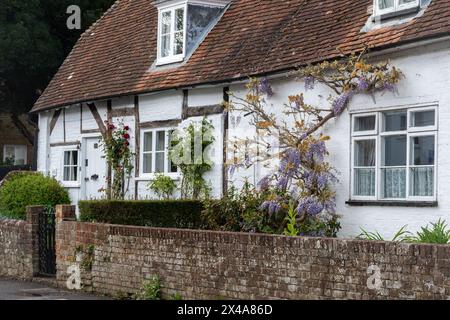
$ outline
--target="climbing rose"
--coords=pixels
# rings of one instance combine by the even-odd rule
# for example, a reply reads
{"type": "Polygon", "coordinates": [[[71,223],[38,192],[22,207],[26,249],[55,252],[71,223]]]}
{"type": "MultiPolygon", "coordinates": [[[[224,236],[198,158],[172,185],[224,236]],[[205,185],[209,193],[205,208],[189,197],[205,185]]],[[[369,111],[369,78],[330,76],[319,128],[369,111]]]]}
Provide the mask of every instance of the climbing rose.
{"type": "Polygon", "coordinates": [[[130,139],[130,135],[127,133],[126,133],[123,135],[124,139],[128,139],[126,140],[130,139]]]}

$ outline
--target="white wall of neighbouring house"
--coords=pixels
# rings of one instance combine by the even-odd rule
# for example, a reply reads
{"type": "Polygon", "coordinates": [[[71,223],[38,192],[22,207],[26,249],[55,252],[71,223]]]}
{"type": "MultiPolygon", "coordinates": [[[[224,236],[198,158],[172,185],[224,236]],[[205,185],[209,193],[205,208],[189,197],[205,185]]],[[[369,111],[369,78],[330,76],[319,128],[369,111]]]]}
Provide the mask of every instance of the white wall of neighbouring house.
{"type": "MultiPolygon", "coordinates": [[[[389,240],[402,226],[407,225],[407,229],[414,232],[430,222],[436,222],[440,217],[450,223],[450,128],[448,124],[450,117],[450,42],[447,41],[399,51],[371,58],[374,62],[389,60],[404,73],[406,78],[398,85],[398,94],[387,92],[376,94],[375,99],[368,95],[359,95],[352,100],[348,112],[343,113],[339,118],[328,123],[323,132],[332,137],[327,146],[330,153],[329,160],[339,173],[339,182],[336,186],[337,196],[337,211],[341,216],[342,229],[340,233],[340,237],[354,237],[361,233],[360,227],[370,231],[377,231],[389,240]],[[363,206],[352,206],[345,204],[350,198],[351,130],[351,113],[365,111],[382,111],[391,108],[398,109],[423,105],[436,105],[438,110],[437,159],[437,197],[438,207],[363,206]]],[[[329,106],[327,99],[331,92],[319,86],[312,90],[305,91],[304,84],[288,78],[270,79],[275,94],[267,100],[274,113],[279,116],[287,97],[299,93],[304,93],[306,102],[318,106],[329,106]]],[[[240,185],[246,179],[255,184],[269,171],[261,167],[237,171],[232,178],[235,184],[240,185]]],[[[231,116],[230,136],[236,135],[242,138],[245,133],[254,133],[254,129],[246,123],[244,115],[233,112],[231,116]],[[239,122],[239,127],[235,128],[232,124],[239,122]]],[[[234,85],[231,90],[242,98],[246,91],[242,85],[234,85]]]]}

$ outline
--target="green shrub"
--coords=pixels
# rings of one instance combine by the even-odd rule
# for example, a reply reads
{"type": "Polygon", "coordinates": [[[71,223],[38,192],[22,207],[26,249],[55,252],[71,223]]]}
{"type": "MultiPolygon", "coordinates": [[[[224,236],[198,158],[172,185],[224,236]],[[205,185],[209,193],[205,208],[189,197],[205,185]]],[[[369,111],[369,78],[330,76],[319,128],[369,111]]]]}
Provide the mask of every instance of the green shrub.
{"type": "Polygon", "coordinates": [[[158,198],[164,200],[168,200],[172,197],[174,192],[177,187],[175,181],[174,183],[173,179],[167,176],[160,174],[152,181],[148,184],[148,188],[157,194],[158,198]]]}
{"type": "Polygon", "coordinates": [[[284,212],[278,215],[271,216],[260,210],[259,209],[264,201],[266,194],[257,190],[250,183],[245,183],[241,191],[232,186],[228,191],[227,196],[219,200],[212,200],[210,199],[205,201],[205,209],[203,212],[203,217],[208,229],[219,231],[246,232],[269,233],[281,233],[284,229],[283,221],[285,216],[284,212]],[[283,229],[279,230],[274,230],[278,225],[283,225],[283,229]]]}
{"type": "Polygon", "coordinates": [[[130,201],[120,200],[116,201],[100,200],[94,201],[79,201],[80,221],[128,225],[170,228],[197,229],[202,228],[203,225],[201,215],[203,208],[202,203],[198,201],[184,200],[156,201],[130,201]]]}
{"type": "Polygon", "coordinates": [[[70,199],[67,191],[53,178],[38,173],[28,172],[16,172],[8,177],[0,189],[0,211],[3,215],[11,218],[26,219],[26,207],[36,205],[49,206],[53,207],[59,204],[71,204],[70,199]]]}

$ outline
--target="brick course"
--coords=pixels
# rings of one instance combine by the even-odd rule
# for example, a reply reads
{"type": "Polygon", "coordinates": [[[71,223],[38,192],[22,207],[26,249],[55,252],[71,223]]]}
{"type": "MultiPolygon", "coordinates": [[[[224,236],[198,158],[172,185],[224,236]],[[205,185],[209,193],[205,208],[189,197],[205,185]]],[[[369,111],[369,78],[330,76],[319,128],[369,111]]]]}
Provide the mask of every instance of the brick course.
{"type": "Polygon", "coordinates": [[[334,239],[298,238],[264,235],[135,227],[62,221],[57,227],[57,278],[61,286],[65,286],[68,277],[67,268],[74,264],[80,264],[80,255],[77,263],[77,249],[94,245],[92,270],[82,270],[82,281],[85,290],[114,296],[138,291],[143,281],[154,275],[160,276],[163,287],[162,293],[167,297],[178,292],[185,299],[215,299],[219,298],[242,299],[450,299],[450,246],[426,245],[334,239]],[[381,286],[369,290],[368,283],[373,273],[369,267],[380,269],[381,286]]]}

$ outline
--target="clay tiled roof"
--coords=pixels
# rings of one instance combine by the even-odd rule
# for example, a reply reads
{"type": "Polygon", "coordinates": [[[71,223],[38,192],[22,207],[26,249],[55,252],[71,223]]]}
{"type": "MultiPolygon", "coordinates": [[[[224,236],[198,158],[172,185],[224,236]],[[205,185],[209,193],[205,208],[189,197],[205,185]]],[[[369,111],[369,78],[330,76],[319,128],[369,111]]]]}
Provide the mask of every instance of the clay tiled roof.
{"type": "Polygon", "coordinates": [[[450,34],[450,0],[433,0],[423,16],[401,25],[383,28],[366,33],[360,32],[370,15],[368,8],[372,5],[372,0],[234,0],[222,18],[185,64],[171,69],[156,70],[150,68],[156,59],[157,13],[152,0],[119,0],[103,17],[82,36],[45,91],[35,105],[33,111],[37,111],[90,100],[183,87],[199,84],[216,83],[242,78],[247,76],[288,70],[301,65],[335,57],[342,51],[346,53],[360,50],[367,45],[373,48],[383,48],[413,41],[450,34]]]}

